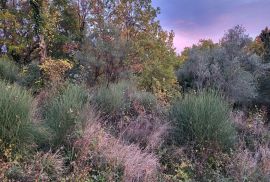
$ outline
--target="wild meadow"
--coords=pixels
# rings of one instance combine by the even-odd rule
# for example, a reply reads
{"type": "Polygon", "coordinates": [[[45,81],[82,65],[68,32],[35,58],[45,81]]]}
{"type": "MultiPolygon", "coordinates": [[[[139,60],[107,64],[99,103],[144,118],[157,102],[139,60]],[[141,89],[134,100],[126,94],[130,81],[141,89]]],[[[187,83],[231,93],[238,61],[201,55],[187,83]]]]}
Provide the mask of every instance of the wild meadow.
{"type": "Polygon", "coordinates": [[[184,49],[180,55],[174,47],[174,32],[169,32],[162,28],[157,18],[161,10],[152,6],[151,0],[102,1],[98,0],[56,0],[48,1],[40,0],[18,1],[6,0],[1,2],[0,24],[0,181],[32,182],[36,181],[105,182],[159,182],[204,181],[268,182],[270,178],[270,134],[269,130],[270,112],[270,29],[265,28],[255,39],[249,36],[243,26],[237,25],[227,30],[219,42],[201,39],[198,43],[184,49]]]}

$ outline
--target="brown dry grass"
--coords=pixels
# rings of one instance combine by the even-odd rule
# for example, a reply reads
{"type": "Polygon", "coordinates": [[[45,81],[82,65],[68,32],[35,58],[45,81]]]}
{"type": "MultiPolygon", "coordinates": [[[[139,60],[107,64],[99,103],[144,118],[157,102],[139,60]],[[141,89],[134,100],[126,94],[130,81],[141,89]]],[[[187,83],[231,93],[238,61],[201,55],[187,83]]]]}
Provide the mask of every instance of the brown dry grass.
{"type": "Polygon", "coordinates": [[[245,116],[243,112],[238,112],[232,114],[233,119],[237,128],[239,132],[239,140],[238,144],[237,149],[234,153],[231,160],[231,164],[228,166],[228,170],[231,176],[237,181],[249,180],[262,181],[266,179],[269,179],[270,175],[270,155],[268,127],[265,123],[265,112],[258,112],[254,114],[249,116],[250,117],[245,116]]]}
{"type": "Polygon", "coordinates": [[[105,157],[108,162],[113,166],[119,165],[123,167],[123,181],[147,181],[151,182],[157,180],[159,165],[157,157],[151,153],[142,151],[137,145],[128,145],[124,144],[121,140],[107,133],[102,127],[100,123],[98,118],[93,110],[89,110],[88,113],[88,121],[83,132],[82,138],[75,142],[75,146],[79,151],[79,157],[77,163],[81,163],[87,159],[89,153],[97,153],[105,157]]]}
{"type": "Polygon", "coordinates": [[[160,118],[154,115],[148,114],[142,113],[144,114],[141,114],[137,117],[129,122],[129,124],[126,128],[122,129],[121,139],[138,145],[147,151],[153,151],[159,149],[164,141],[164,140],[168,134],[168,131],[170,128],[169,124],[160,118]]]}

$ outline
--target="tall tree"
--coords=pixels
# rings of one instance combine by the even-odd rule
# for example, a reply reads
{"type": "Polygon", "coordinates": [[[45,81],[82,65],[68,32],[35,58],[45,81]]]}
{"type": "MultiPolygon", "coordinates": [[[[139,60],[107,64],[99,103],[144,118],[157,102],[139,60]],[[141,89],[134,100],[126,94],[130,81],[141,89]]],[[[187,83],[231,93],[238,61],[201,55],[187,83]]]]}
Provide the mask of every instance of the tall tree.
{"type": "Polygon", "coordinates": [[[258,39],[262,42],[263,48],[263,58],[265,62],[270,63],[270,29],[267,27],[263,30],[262,31],[258,38],[260,38],[258,39]]]}
{"type": "Polygon", "coordinates": [[[33,13],[34,24],[35,23],[34,29],[39,47],[39,59],[41,63],[44,62],[47,56],[47,48],[46,46],[44,34],[45,30],[45,22],[46,24],[45,15],[46,8],[48,8],[48,0],[29,0],[33,13]]]}

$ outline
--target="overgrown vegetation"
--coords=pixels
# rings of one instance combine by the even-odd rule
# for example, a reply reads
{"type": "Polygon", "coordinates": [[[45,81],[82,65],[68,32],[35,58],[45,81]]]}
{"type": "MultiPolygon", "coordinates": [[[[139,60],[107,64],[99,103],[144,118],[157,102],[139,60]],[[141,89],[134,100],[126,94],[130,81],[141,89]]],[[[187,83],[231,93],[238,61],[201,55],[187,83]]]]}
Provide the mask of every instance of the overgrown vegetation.
{"type": "Polygon", "coordinates": [[[0,91],[1,95],[0,100],[0,122],[1,126],[0,135],[0,156],[5,158],[9,160],[15,156],[15,152],[23,152],[29,147],[27,147],[33,140],[32,134],[31,129],[32,131],[31,116],[32,96],[28,92],[28,91],[16,85],[10,85],[4,81],[0,81],[0,91]]]}
{"type": "Polygon", "coordinates": [[[9,59],[9,58],[5,56],[1,58],[0,59],[0,78],[6,80],[10,82],[15,82],[17,80],[19,72],[19,68],[18,67],[15,63],[10,60],[9,59]]]}
{"type": "Polygon", "coordinates": [[[176,101],[172,106],[170,112],[170,116],[175,127],[174,136],[174,140],[179,144],[185,144],[189,142],[194,142],[199,145],[203,145],[206,146],[210,143],[218,144],[224,149],[228,150],[234,145],[235,139],[235,130],[232,124],[233,124],[230,118],[230,109],[229,105],[222,96],[217,93],[213,91],[207,92],[205,91],[197,94],[193,93],[185,95],[183,99],[176,101]]]}
{"type": "Polygon", "coordinates": [[[44,112],[44,118],[46,122],[52,131],[52,135],[54,135],[53,140],[54,144],[60,145],[66,142],[67,137],[72,138],[75,133],[71,131],[75,129],[76,124],[80,129],[82,122],[80,119],[80,114],[82,111],[84,105],[87,101],[87,95],[86,91],[81,87],[73,84],[69,84],[61,90],[59,95],[58,94],[50,100],[48,102],[45,107],[44,112]]]}
{"type": "Polygon", "coordinates": [[[185,49],[179,56],[173,45],[175,33],[165,31],[157,19],[160,10],[152,6],[151,0],[103,1],[70,0],[66,1],[53,0],[49,1],[38,0],[18,1],[5,0],[0,3],[0,164],[0,181],[131,181],[135,182],[178,181],[269,181],[270,175],[269,143],[270,97],[269,67],[270,57],[270,31],[266,27],[254,41],[247,33],[244,27],[236,26],[228,30],[218,43],[208,40],[202,40],[197,44],[185,49]]]}

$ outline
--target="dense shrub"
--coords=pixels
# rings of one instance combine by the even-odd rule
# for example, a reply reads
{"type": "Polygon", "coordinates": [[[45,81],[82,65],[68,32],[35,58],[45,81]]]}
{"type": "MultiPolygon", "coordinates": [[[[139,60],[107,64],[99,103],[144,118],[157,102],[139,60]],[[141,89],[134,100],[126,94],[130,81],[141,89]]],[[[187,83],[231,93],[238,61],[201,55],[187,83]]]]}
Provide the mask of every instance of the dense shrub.
{"type": "Polygon", "coordinates": [[[51,129],[52,129],[54,136],[54,142],[56,145],[60,144],[64,142],[67,136],[72,134],[72,131],[77,123],[80,124],[80,112],[82,111],[83,107],[87,100],[87,95],[86,91],[82,87],[72,84],[68,84],[66,88],[58,95],[47,103],[45,109],[45,118],[46,122],[51,129]]]}
{"type": "Polygon", "coordinates": [[[139,91],[135,91],[135,92],[132,96],[132,101],[137,102],[142,106],[143,106],[145,110],[150,111],[154,110],[156,108],[157,104],[157,99],[152,93],[148,92],[139,91]]]}
{"type": "Polygon", "coordinates": [[[41,90],[41,89],[44,85],[44,80],[43,80],[41,72],[39,66],[37,64],[33,63],[34,64],[30,64],[25,67],[24,68],[22,73],[22,77],[20,81],[20,84],[28,88],[32,88],[30,89],[35,93],[41,90]]]}
{"type": "Polygon", "coordinates": [[[55,60],[48,58],[50,59],[45,60],[45,61],[40,67],[43,72],[44,76],[48,81],[52,82],[56,82],[63,81],[64,79],[65,73],[71,69],[72,68],[72,64],[67,61],[69,60],[55,60]]]}
{"type": "Polygon", "coordinates": [[[19,69],[17,65],[6,57],[2,57],[1,59],[0,57],[0,78],[3,79],[4,79],[10,82],[15,82],[17,79],[19,71],[19,69]]]}
{"type": "Polygon", "coordinates": [[[221,91],[233,102],[240,103],[246,103],[253,100],[257,95],[257,88],[256,69],[260,61],[259,57],[255,55],[251,55],[246,52],[246,47],[249,45],[250,39],[245,33],[244,29],[238,26],[229,30],[222,39],[222,40],[219,44],[212,47],[207,47],[195,46],[188,51],[188,55],[186,61],[177,73],[178,79],[184,91],[192,89],[198,90],[205,89],[210,89],[209,88],[221,91]]]}
{"type": "Polygon", "coordinates": [[[116,115],[121,113],[132,114],[132,107],[134,110],[134,106],[141,105],[139,106],[144,108],[143,109],[147,111],[151,111],[155,109],[157,105],[157,100],[155,96],[149,92],[139,91],[131,84],[125,81],[121,81],[120,83],[114,84],[109,85],[109,87],[103,86],[98,89],[92,98],[92,100],[93,104],[97,106],[104,114],[109,115],[116,115]]]}
{"type": "Polygon", "coordinates": [[[92,98],[92,102],[105,114],[111,114],[111,115],[123,112],[128,110],[130,106],[130,101],[129,103],[128,95],[129,87],[132,87],[126,82],[120,82],[117,84],[111,84],[109,87],[103,86],[99,88],[92,98]]]}
{"type": "Polygon", "coordinates": [[[176,101],[172,106],[170,112],[170,116],[175,127],[174,135],[175,143],[182,144],[186,142],[195,142],[198,144],[205,144],[208,142],[220,144],[222,148],[226,149],[233,146],[235,137],[235,130],[230,122],[229,114],[230,110],[229,105],[225,102],[223,98],[216,93],[212,91],[210,92],[204,92],[197,94],[188,94],[181,100],[176,101]]]}
{"type": "Polygon", "coordinates": [[[16,85],[10,85],[4,82],[0,81],[0,124],[1,128],[0,133],[0,140],[4,143],[0,147],[3,147],[7,149],[7,146],[10,150],[21,149],[26,145],[25,144],[31,141],[31,125],[30,121],[32,97],[27,91],[16,85]]]}
{"type": "Polygon", "coordinates": [[[102,32],[102,36],[98,35],[100,30],[97,29],[87,36],[82,43],[81,48],[75,56],[80,63],[80,65],[84,68],[83,75],[84,78],[89,85],[96,85],[99,81],[104,80],[107,82],[115,82],[119,80],[122,75],[120,74],[127,70],[126,58],[127,58],[130,47],[129,42],[124,39],[121,35],[120,31],[115,27],[107,23],[104,23],[104,28],[102,32]],[[109,37],[110,41],[106,40],[109,37]]]}

